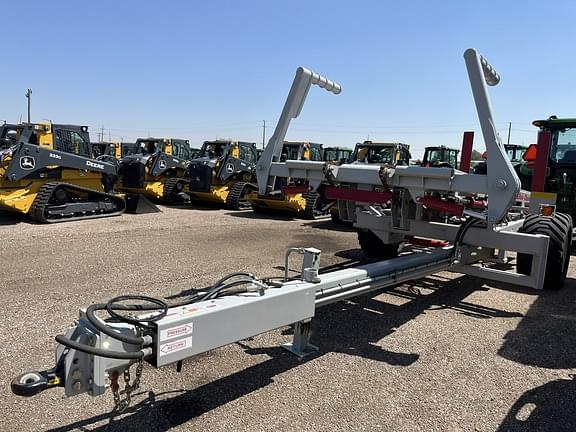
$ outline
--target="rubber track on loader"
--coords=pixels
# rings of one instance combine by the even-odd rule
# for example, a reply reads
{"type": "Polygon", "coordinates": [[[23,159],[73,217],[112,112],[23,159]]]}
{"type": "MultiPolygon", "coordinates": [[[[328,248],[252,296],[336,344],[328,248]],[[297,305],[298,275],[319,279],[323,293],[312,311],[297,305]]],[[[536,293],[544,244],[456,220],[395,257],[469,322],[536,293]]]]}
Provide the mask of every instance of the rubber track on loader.
{"type": "Polygon", "coordinates": [[[164,184],[162,202],[166,204],[170,204],[182,200],[177,189],[177,185],[182,182],[186,183],[186,180],[181,178],[168,178],[164,184]]]}
{"type": "Polygon", "coordinates": [[[308,192],[304,194],[306,201],[306,205],[305,209],[303,213],[305,218],[312,220],[321,215],[316,209],[317,201],[320,198],[318,193],[314,192],[308,192]]]}
{"type": "Polygon", "coordinates": [[[43,185],[40,189],[30,209],[29,214],[33,220],[43,223],[53,223],[106,217],[120,215],[126,210],[126,204],[124,199],[116,195],[102,192],[66,183],[54,182],[50,182],[43,185]],[[50,199],[58,188],[63,188],[74,191],[82,192],[87,194],[91,197],[97,197],[98,199],[91,199],[81,202],[94,204],[94,209],[87,211],[83,211],[81,215],[76,212],[64,211],[57,213],[59,207],[67,206],[64,204],[50,204],[50,199]],[[98,208],[97,204],[105,201],[110,202],[115,206],[111,210],[98,208]],[[57,214],[48,215],[46,212],[52,208],[57,214]]]}
{"type": "Polygon", "coordinates": [[[243,191],[248,187],[249,183],[245,182],[237,182],[231,187],[228,195],[226,199],[226,205],[228,209],[238,210],[246,206],[242,202],[243,191]]]}

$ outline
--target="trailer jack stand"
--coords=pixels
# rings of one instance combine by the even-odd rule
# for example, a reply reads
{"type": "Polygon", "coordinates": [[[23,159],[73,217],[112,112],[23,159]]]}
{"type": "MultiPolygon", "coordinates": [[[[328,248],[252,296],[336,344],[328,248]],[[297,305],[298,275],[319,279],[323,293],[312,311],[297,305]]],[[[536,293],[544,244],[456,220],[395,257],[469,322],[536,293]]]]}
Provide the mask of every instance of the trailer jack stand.
{"type": "Polygon", "coordinates": [[[311,330],[311,320],[294,323],[294,333],[292,342],[284,344],[283,347],[300,358],[301,359],[318,351],[318,347],[310,344],[311,330]]]}

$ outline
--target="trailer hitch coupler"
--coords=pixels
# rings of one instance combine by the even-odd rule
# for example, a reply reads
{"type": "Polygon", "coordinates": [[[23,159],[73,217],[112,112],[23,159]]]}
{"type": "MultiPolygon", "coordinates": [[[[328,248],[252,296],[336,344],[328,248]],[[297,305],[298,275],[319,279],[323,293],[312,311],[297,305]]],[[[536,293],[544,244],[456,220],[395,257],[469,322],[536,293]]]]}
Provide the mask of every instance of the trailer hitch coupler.
{"type": "Polygon", "coordinates": [[[54,369],[38,372],[28,372],[20,375],[13,379],[11,383],[11,389],[14,394],[19,396],[28,397],[34,396],[43,391],[53,387],[63,386],[63,381],[59,376],[54,369]]]}

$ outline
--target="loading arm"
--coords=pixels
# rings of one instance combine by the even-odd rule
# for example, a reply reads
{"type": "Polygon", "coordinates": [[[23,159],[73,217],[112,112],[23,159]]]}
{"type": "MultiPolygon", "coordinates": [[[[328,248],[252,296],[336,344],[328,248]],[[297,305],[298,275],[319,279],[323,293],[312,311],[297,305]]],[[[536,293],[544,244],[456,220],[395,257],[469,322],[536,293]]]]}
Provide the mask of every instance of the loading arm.
{"type": "Polygon", "coordinates": [[[260,194],[264,194],[274,185],[274,176],[270,176],[270,170],[273,162],[279,161],[284,141],[291,119],[298,117],[301,111],[311,85],[314,84],[337,95],[341,92],[341,86],[325,77],[303,67],[298,67],[296,74],[282,112],[277,124],[274,132],[256,166],[257,180],[260,194]]]}

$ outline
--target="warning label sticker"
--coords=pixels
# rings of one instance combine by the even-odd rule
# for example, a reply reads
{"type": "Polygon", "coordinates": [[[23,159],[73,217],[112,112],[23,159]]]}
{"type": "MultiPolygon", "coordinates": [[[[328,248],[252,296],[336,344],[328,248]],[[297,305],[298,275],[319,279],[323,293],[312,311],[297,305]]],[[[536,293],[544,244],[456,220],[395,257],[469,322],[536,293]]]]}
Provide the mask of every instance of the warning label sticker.
{"type": "Polygon", "coordinates": [[[193,330],[193,323],[192,323],[182,325],[161,330],[160,340],[162,341],[172,339],[176,337],[192,334],[193,330]]]}
{"type": "Polygon", "coordinates": [[[192,347],[192,336],[186,338],[172,342],[167,343],[160,345],[160,356],[163,356],[175,353],[176,352],[187,349],[192,347]]]}

